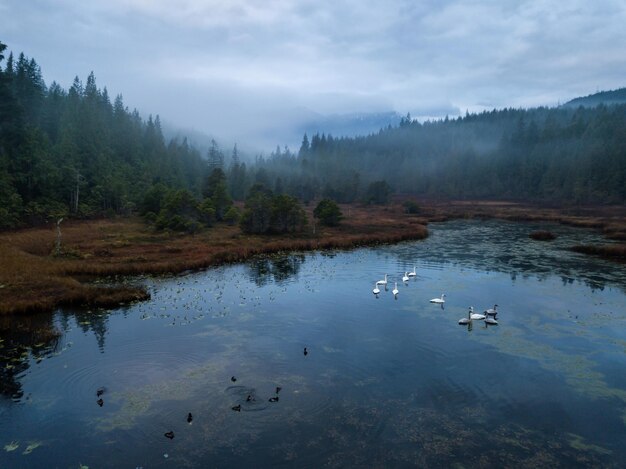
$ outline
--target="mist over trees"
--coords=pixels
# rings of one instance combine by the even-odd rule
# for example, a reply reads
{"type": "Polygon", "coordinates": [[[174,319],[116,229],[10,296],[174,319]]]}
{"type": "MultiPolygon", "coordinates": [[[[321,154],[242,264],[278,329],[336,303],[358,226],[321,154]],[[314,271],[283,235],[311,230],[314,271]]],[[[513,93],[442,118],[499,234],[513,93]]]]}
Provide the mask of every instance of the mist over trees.
{"type": "MultiPolygon", "coordinates": [[[[164,142],[159,116],[143,120],[137,110],[129,111],[120,94],[111,101],[106,88],[98,88],[94,74],[90,74],[84,84],[77,76],[68,91],[55,82],[46,87],[39,65],[22,54],[15,58],[12,53],[0,59],[0,108],[0,227],[12,227],[22,221],[37,223],[47,218],[70,215],[79,217],[132,212],[139,207],[147,190],[155,183],[161,183],[168,187],[188,190],[195,195],[199,195],[208,167],[198,151],[187,144],[186,140],[164,142]]],[[[6,46],[0,43],[0,51],[6,52],[6,46]]]]}
{"type": "Polygon", "coordinates": [[[395,127],[389,126],[365,137],[338,138],[324,134],[304,135],[299,151],[278,147],[270,154],[246,161],[235,147],[227,154],[213,140],[205,157],[184,138],[165,141],[158,116],[143,119],[137,110],[129,111],[120,94],[111,101],[106,88],[100,89],[92,72],[84,83],[77,77],[67,91],[56,83],[45,85],[38,63],[21,54],[16,58],[0,42],[0,228],[39,223],[56,216],[88,217],[139,212],[158,228],[191,231],[222,221],[233,224],[240,220],[243,230],[254,233],[301,231],[306,222],[299,204],[324,199],[340,203],[385,204],[394,193],[440,199],[506,199],[570,204],[626,202],[626,104],[548,108],[494,110],[456,118],[420,123],[407,116],[395,127]],[[233,205],[233,201],[246,202],[242,212],[233,205]]]}
{"type": "Polygon", "coordinates": [[[434,198],[477,199],[504,199],[564,203],[623,203],[626,199],[626,105],[600,106],[593,108],[562,108],[506,109],[466,115],[462,117],[422,123],[406,118],[396,127],[389,127],[369,136],[350,138],[335,138],[330,135],[305,135],[297,156],[288,151],[275,152],[266,160],[257,161],[256,171],[263,168],[268,185],[279,178],[288,193],[307,201],[317,197],[327,197],[340,202],[384,203],[391,192],[434,198]]]}

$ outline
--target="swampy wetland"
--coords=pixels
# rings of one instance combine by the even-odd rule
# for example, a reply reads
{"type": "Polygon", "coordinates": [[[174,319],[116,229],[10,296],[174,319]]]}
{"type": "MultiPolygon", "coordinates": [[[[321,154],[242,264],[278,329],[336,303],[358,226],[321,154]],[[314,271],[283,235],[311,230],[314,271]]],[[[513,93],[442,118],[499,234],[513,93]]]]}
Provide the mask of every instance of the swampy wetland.
{"type": "Polygon", "coordinates": [[[275,255],[176,276],[133,278],[150,290],[151,300],[109,310],[59,309],[48,315],[4,317],[0,343],[0,467],[336,467],[357,466],[380,467],[623,467],[626,463],[626,304],[626,266],[568,251],[571,245],[604,242],[596,231],[546,223],[457,220],[430,224],[428,239],[370,248],[275,255]],[[471,305],[479,312],[498,303],[497,327],[474,320],[469,327],[457,324],[471,305]],[[552,242],[533,241],[528,233],[546,229],[558,235],[552,242]],[[377,297],[371,293],[375,281],[387,274],[390,282],[377,297]],[[400,279],[415,266],[417,275],[405,283],[400,279]],[[428,303],[445,292],[445,306],[428,303]],[[397,299],[390,293],[398,281],[397,299]]]}

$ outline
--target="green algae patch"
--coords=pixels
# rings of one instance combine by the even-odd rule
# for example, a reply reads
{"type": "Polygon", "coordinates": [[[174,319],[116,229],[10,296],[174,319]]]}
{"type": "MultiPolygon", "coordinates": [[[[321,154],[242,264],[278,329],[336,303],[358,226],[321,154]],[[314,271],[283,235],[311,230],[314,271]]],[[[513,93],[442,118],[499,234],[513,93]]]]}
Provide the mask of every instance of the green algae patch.
{"type": "Polygon", "coordinates": [[[573,433],[568,433],[567,435],[569,438],[569,443],[572,448],[583,451],[593,451],[600,454],[607,455],[612,454],[612,451],[597,445],[585,443],[585,439],[581,436],[573,433]]]}
{"type": "Polygon", "coordinates": [[[19,442],[13,441],[4,446],[4,450],[7,452],[11,452],[16,450],[20,447],[19,442]]]}
{"type": "Polygon", "coordinates": [[[42,445],[43,443],[39,441],[32,441],[34,442],[30,442],[22,454],[25,455],[27,455],[31,453],[36,449],[42,445]]]}

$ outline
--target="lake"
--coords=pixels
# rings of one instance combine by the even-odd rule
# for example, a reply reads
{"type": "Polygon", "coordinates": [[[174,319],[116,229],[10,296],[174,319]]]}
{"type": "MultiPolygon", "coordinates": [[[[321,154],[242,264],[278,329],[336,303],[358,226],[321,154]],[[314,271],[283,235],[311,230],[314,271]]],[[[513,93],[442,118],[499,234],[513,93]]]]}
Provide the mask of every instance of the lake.
{"type": "Polygon", "coordinates": [[[488,467],[493,466],[626,467],[626,290],[626,266],[566,251],[574,244],[604,241],[598,232],[550,224],[460,220],[429,225],[430,236],[427,240],[353,250],[271,256],[185,275],[128,280],[148,285],[152,300],[111,310],[60,309],[56,313],[25,318],[3,318],[0,336],[0,468],[203,467],[488,467]],[[468,327],[457,324],[472,305],[478,313],[498,303],[497,327],[476,319],[468,327]],[[547,228],[559,236],[550,243],[529,240],[529,232],[547,228]],[[388,273],[390,282],[377,298],[372,292],[374,283],[388,273]],[[30,332],[34,324],[55,327],[61,335],[30,332]],[[417,276],[403,284],[401,277],[415,266],[417,276]],[[443,308],[428,300],[446,294],[443,308]],[[397,280],[399,295],[390,294],[397,280]]]}

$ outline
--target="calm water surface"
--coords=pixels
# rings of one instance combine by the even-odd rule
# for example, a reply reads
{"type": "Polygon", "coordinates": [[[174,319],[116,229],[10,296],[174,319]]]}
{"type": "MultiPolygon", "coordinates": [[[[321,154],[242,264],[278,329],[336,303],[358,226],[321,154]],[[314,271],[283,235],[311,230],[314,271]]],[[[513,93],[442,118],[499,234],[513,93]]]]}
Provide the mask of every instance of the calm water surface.
{"type": "Polygon", "coordinates": [[[558,226],[496,222],[458,221],[429,225],[431,236],[427,240],[346,252],[329,252],[270,257],[177,277],[139,279],[152,290],[151,301],[109,311],[59,310],[55,314],[19,320],[52,325],[62,333],[58,337],[28,333],[21,321],[4,319],[0,338],[0,468],[157,467],[447,467],[476,466],[625,467],[626,461],[626,267],[564,250],[575,243],[600,241],[595,232],[558,226]],[[469,327],[456,324],[471,304],[479,311],[499,304],[498,327],[476,321],[469,327]],[[548,228],[560,235],[553,243],[532,242],[526,235],[536,228],[548,228]],[[371,292],[376,279],[390,275],[389,289],[376,298],[371,292]],[[416,265],[417,276],[404,285],[400,277],[416,265]],[[445,292],[445,309],[428,302],[445,292]],[[390,292],[396,279],[400,292],[396,300],[390,292]],[[279,402],[268,402],[280,385],[279,402]],[[97,389],[103,388],[102,407],[98,403],[97,389]]]}

